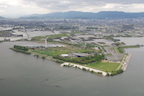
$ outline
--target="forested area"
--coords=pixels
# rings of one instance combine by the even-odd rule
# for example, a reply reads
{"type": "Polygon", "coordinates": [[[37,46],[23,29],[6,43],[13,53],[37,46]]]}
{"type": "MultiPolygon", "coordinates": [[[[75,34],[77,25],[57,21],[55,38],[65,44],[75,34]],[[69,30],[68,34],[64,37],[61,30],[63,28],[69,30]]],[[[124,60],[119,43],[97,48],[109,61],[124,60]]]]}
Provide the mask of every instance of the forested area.
{"type": "Polygon", "coordinates": [[[28,52],[28,48],[23,46],[16,45],[15,44],[13,48],[9,48],[17,52],[19,52],[27,54],[31,54],[32,53],[28,52]]]}

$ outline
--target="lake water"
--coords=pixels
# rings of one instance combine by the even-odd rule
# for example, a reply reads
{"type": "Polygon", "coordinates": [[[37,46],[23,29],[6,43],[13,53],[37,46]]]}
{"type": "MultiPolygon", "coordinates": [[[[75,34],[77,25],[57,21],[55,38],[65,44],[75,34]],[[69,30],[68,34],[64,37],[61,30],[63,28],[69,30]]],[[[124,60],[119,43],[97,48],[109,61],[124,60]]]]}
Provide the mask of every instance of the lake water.
{"type": "MultiPolygon", "coordinates": [[[[60,67],[60,64],[48,60],[44,60],[40,58],[37,58],[32,55],[27,55],[10,50],[9,48],[16,44],[27,45],[32,44],[34,43],[28,42],[6,42],[4,43],[0,43],[0,96],[143,96],[144,94],[144,90],[143,92],[144,86],[144,47],[132,49],[127,49],[126,52],[131,53],[132,57],[130,61],[128,69],[122,74],[116,76],[110,77],[101,77],[88,72],[87,72],[77,69],[69,67],[60,67]]],[[[130,38],[126,38],[123,40],[127,41],[127,45],[133,41],[127,40],[130,38]]],[[[141,42],[144,38],[140,38],[142,39],[138,39],[136,43],[141,42]]],[[[131,40],[135,40],[134,38],[131,40]]]]}

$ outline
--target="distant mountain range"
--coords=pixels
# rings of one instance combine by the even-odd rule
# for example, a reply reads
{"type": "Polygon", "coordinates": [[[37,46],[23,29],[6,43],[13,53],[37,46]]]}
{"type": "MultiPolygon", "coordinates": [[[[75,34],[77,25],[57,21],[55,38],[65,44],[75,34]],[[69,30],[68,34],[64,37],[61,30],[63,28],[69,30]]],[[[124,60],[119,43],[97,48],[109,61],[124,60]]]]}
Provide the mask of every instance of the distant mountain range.
{"type": "Polygon", "coordinates": [[[4,19],[5,18],[0,16],[0,19],[4,19]]]}
{"type": "Polygon", "coordinates": [[[60,12],[45,14],[36,14],[23,17],[18,18],[21,19],[47,19],[45,18],[50,19],[122,19],[131,18],[135,18],[144,17],[144,12],[136,13],[128,13],[116,11],[102,11],[97,13],[87,12],[86,12],[71,11],[67,12],[60,12]]]}

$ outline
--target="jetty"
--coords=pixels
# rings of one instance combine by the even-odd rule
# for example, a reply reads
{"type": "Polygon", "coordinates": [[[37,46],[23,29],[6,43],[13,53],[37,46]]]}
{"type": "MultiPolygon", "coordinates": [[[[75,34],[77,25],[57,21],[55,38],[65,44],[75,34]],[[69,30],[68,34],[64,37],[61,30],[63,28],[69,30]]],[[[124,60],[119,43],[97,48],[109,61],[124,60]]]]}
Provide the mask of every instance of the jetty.
{"type": "Polygon", "coordinates": [[[103,77],[104,76],[107,76],[107,73],[103,71],[91,68],[80,65],[72,63],[64,62],[66,63],[62,63],[61,66],[69,66],[77,68],[84,70],[91,71],[89,72],[101,73],[103,77]]]}

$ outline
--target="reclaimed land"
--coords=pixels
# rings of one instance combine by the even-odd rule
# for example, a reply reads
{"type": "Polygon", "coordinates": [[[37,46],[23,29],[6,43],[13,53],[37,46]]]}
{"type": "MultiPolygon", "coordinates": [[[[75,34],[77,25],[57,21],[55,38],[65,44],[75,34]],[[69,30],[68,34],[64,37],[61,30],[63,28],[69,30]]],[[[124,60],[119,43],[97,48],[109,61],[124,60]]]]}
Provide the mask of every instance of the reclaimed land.
{"type": "MultiPolygon", "coordinates": [[[[117,70],[120,65],[121,65],[120,63],[108,62],[98,62],[87,64],[77,64],[71,62],[70,64],[73,66],[76,66],[77,65],[77,68],[79,68],[83,70],[89,71],[97,74],[101,74],[103,76],[107,76],[105,75],[109,76],[109,75],[111,76],[122,73],[122,71],[120,67],[119,69],[121,70],[117,70]]],[[[49,59],[57,62],[58,61],[60,63],[65,62],[65,61],[52,58],[52,57],[56,55],[62,54],[60,53],[62,52],[62,53],[65,51],[62,51],[63,50],[65,50],[66,54],[68,52],[70,52],[65,49],[68,49],[64,47],[64,48],[57,47],[55,48],[47,48],[50,50],[45,49],[47,50],[38,50],[32,51],[30,48],[29,52],[30,52],[35,56],[40,57],[44,59],[49,59]],[[60,51],[60,50],[57,49],[61,49],[61,51],[61,52],[60,51]],[[49,58],[50,56],[51,58],[49,58]]],[[[77,49],[77,52],[81,52],[90,51],[90,50],[89,50],[82,49],[78,51],[77,49]]],[[[26,50],[25,48],[18,46],[19,49],[23,49],[26,50]]],[[[126,60],[128,59],[124,59],[124,61],[126,60]]],[[[66,64],[68,63],[64,63],[62,64],[66,64]]]]}
{"type": "MultiPolygon", "coordinates": [[[[84,63],[84,64],[80,64],[80,62],[82,63],[82,62],[87,62],[87,59],[90,59],[86,57],[82,57],[82,58],[62,58],[62,57],[59,57],[59,58],[52,58],[51,60],[58,61],[58,62],[62,63],[62,62],[69,62],[73,64],[76,64],[82,67],[83,66],[83,68],[86,68],[86,69],[89,68],[94,70],[100,70],[100,72],[94,71],[95,72],[101,74],[101,71],[105,73],[102,73],[103,74],[103,76],[106,76],[104,75],[106,73],[113,76],[113,72],[115,76],[117,74],[117,70],[120,65],[120,63],[114,63],[114,62],[101,62],[100,60],[99,62],[94,61],[94,62],[90,62],[90,63],[84,63]],[[73,61],[80,61],[79,63],[77,63],[73,61]],[[82,58],[84,58],[83,60],[82,58]],[[82,61],[80,61],[81,59],[82,61]],[[67,60],[67,59],[69,59],[67,60]],[[71,59],[73,59],[71,60],[71,59]]],[[[33,53],[37,54],[38,53],[38,54],[41,54],[44,55],[46,58],[47,56],[57,57],[58,55],[60,55],[60,54],[67,54],[71,52],[78,52],[78,53],[87,53],[87,52],[98,52],[98,50],[92,50],[92,49],[82,49],[82,48],[78,48],[79,47],[69,46],[69,47],[62,47],[62,48],[61,47],[55,47],[55,48],[48,48],[44,50],[32,50],[33,53]]],[[[66,64],[66,63],[63,63],[66,64]]],[[[91,58],[90,58],[91,59],[91,58]]],[[[120,69],[120,68],[119,69],[120,69]]]]}
{"type": "MultiPolygon", "coordinates": [[[[34,56],[43,58],[44,59],[49,59],[55,61],[59,63],[61,63],[68,64],[64,62],[68,62],[75,65],[76,63],[80,68],[81,69],[86,69],[88,71],[92,70],[97,73],[104,75],[102,76],[109,75],[111,76],[119,74],[123,72],[122,68],[123,64],[125,64],[129,62],[123,63],[107,62],[103,62],[101,61],[105,59],[104,56],[104,55],[101,50],[95,50],[92,45],[86,44],[88,45],[84,47],[86,48],[83,48],[84,44],[73,44],[65,42],[56,42],[59,43],[66,45],[66,47],[62,47],[44,48],[31,48],[27,49],[23,47],[18,46],[14,46],[14,48],[20,50],[18,49],[28,52],[30,52],[35,55],[34,56]],[[62,57],[59,55],[64,54],[68,54],[71,53],[86,53],[90,54],[92,53],[96,53],[95,55],[86,57],[62,57]]],[[[33,39],[33,41],[39,41],[45,37],[36,37],[31,39],[33,39]]],[[[50,40],[53,43],[57,43],[52,41],[53,37],[57,37],[57,35],[52,35],[54,36],[49,36],[50,40]]],[[[63,34],[59,36],[62,37],[67,35],[65,34],[63,34]]],[[[117,48],[115,49],[118,49],[117,52],[120,50],[117,48]]],[[[124,58],[123,60],[125,60],[124,58]]]]}

